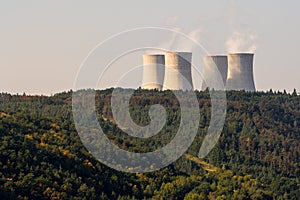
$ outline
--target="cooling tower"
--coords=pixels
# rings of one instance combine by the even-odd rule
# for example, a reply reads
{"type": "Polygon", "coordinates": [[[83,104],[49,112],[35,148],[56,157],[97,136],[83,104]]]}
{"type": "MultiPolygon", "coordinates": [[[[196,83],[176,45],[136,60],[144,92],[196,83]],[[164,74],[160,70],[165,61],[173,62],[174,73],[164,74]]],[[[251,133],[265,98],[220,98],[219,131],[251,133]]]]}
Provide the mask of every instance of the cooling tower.
{"type": "Polygon", "coordinates": [[[192,78],[191,73],[191,65],[192,53],[188,52],[169,52],[165,53],[165,74],[164,79],[163,90],[192,90],[193,88],[192,78]]]}
{"type": "Polygon", "coordinates": [[[164,68],[165,62],[164,55],[143,55],[143,72],[142,85],[142,89],[155,89],[162,90],[163,80],[164,80],[165,66],[164,68]]]}
{"type": "Polygon", "coordinates": [[[203,57],[204,67],[204,74],[203,72],[204,78],[202,84],[202,90],[204,90],[208,87],[211,89],[220,90],[224,90],[225,88],[227,76],[228,67],[228,63],[227,56],[220,55],[217,55],[213,56],[205,56],[203,57]]]}
{"type": "Polygon", "coordinates": [[[255,91],[255,87],[253,77],[253,60],[254,54],[244,53],[237,53],[235,54],[228,54],[228,73],[226,85],[227,90],[240,90],[251,91],[255,91]]]}

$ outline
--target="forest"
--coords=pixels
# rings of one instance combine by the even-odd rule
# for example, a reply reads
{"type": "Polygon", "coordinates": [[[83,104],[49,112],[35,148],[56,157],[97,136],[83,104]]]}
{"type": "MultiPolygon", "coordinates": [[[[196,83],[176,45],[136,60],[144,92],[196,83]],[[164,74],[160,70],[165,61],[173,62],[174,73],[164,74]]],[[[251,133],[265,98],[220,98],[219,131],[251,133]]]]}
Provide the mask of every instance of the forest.
{"type": "MultiPolygon", "coordinates": [[[[278,91],[257,92],[231,91],[226,91],[227,105],[227,113],[222,133],[216,145],[208,155],[202,159],[198,158],[198,152],[209,126],[211,114],[211,98],[208,90],[204,91],[195,91],[199,105],[200,115],[199,127],[194,141],[187,151],[174,163],[157,171],[145,173],[126,173],[111,168],[98,161],[85,147],[82,143],[75,126],[72,111],[72,98],[73,90],[49,96],[18,94],[0,93],[0,199],[160,199],[264,199],[298,199],[300,195],[300,97],[295,90],[292,94],[278,91]]],[[[151,105],[158,104],[164,106],[167,114],[166,124],[158,134],[148,139],[132,137],[127,134],[117,126],[112,114],[111,103],[113,88],[103,90],[83,90],[83,94],[89,95],[91,91],[96,93],[95,102],[97,120],[110,141],[122,149],[134,152],[147,152],[161,148],[170,142],[176,133],[181,116],[178,101],[171,91],[144,90],[140,89],[135,90],[130,100],[130,114],[133,121],[140,126],[150,124],[150,118],[148,112],[151,105]]],[[[119,89],[126,93],[128,89],[119,89]]]]}

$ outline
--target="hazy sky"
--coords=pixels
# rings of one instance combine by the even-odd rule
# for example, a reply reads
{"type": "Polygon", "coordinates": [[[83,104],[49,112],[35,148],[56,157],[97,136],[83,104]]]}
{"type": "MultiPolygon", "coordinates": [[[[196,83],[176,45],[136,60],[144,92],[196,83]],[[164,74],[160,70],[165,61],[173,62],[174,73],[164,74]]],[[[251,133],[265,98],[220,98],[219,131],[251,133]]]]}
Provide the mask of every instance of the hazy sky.
{"type": "MultiPolygon", "coordinates": [[[[0,2],[0,67],[1,71],[0,86],[0,92],[39,94],[49,94],[72,89],[80,65],[92,49],[107,38],[122,31],[134,28],[151,26],[173,28],[191,36],[202,44],[212,54],[224,54],[228,51],[255,51],[254,73],[257,90],[266,90],[271,89],[292,91],[293,87],[300,91],[300,46],[300,1],[294,0],[283,1],[279,0],[254,0],[248,1],[244,0],[178,1],[170,0],[160,1],[156,0],[146,1],[135,0],[121,1],[110,1],[54,0],[50,1],[32,0],[22,1],[11,0],[0,2]]],[[[108,49],[107,54],[112,53],[108,49]]]]}

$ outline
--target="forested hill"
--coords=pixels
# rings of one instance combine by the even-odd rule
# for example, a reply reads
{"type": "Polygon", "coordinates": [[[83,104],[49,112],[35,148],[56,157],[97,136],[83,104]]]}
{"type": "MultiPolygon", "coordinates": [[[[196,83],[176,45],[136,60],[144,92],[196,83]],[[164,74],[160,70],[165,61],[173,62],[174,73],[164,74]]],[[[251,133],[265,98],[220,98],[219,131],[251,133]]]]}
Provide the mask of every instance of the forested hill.
{"type": "MultiPolygon", "coordinates": [[[[209,92],[196,92],[201,114],[200,124],[197,136],[190,148],[179,160],[167,167],[152,173],[136,174],[119,172],[102,164],[92,157],[82,144],[76,131],[72,113],[72,91],[54,95],[50,97],[42,96],[12,95],[5,93],[0,94],[0,199],[299,199],[300,193],[300,95],[275,92],[227,92],[227,112],[226,121],[220,138],[216,146],[205,159],[196,158],[210,121],[210,112],[211,104],[209,92]]],[[[130,108],[131,116],[135,122],[141,125],[149,124],[150,119],[148,112],[151,105],[159,103],[165,107],[168,115],[167,122],[165,126],[159,134],[149,139],[132,138],[121,131],[116,125],[113,119],[110,104],[112,89],[97,91],[96,100],[97,115],[101,126],[110,140],[122,149],[138,152],[148,152],[166,145],[175,135],[180,117],[180,111],[177,100],[169,90],[164,92],[136,90],[130,101],[130,108]]]]}

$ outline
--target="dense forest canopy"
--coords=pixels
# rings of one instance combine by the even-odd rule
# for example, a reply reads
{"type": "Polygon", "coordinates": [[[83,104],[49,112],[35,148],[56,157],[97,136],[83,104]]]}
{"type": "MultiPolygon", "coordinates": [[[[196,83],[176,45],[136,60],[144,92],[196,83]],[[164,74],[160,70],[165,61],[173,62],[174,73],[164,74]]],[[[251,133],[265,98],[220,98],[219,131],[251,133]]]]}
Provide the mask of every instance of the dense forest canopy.
{"type": "MultiPolygon", "coordinates": [[[[259,92],[227,91],[227,112],[226,121],[220,138],[217,144],[206,158],[200,159],[196,157],[209,125],[211,112],[211,99],[208,91],[196,92],[201,115],[198,132],[196,138],[186,153],[178,160],[167,167],[151,173],[123,173],[110,168],[102,164],[93,157],[82,144],[74,125],[72,111],[72,90],[50,96],[43,96],[13,95],[6,93],[0,94],[0,194],[2,199],[298,199],[300,194],[300,98],[296,93],[290,94],[278,92],[259,92]]],[[[140,125],[146,125],[151,121],[148,113],[150,106],[154,104],[160,104],[164,106],[168,115],[165,125],[159,134],[147,139],[135,138],[127,135],[116,125],[112,115],[110,102],[113,88],[96,92],[96,105],[98,121],[108,138],[122,149],[134,152],[148,152],[162,147],[170,142],[176,132],[180,118],[180,110],[177,100],[171,91],[156,91],[136,90],[130,100],[130,114],[134,122],[140,125]]]]}

